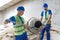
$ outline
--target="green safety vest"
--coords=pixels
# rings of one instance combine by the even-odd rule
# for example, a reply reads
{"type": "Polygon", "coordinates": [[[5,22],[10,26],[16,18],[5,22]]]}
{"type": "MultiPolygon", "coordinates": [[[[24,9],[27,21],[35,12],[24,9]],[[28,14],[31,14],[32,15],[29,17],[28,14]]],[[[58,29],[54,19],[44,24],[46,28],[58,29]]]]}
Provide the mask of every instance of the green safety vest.
{"type": "Polygon", "coordinates": [[[14,29],[15,35],[22,35],[25,31],[26,33],[24,26],[20,24],[25,24],[21,22],[25,20],[24,19],[24,18],[21,17],[21,19],[17,16],[14,16],[14,17],[16,21],[16,25],[14,25],[14,29]],[[22,19],[22,21],[20,20],[22,19]]]}
{"type": "MultiPolygon", "coordinates": [[[[45,12],[45,18],[44,23],[48,20],[49,14],[49,12],[45,12]]],[[[51,24],[51,21],[49,21],[48,24],[51,24]]]]}

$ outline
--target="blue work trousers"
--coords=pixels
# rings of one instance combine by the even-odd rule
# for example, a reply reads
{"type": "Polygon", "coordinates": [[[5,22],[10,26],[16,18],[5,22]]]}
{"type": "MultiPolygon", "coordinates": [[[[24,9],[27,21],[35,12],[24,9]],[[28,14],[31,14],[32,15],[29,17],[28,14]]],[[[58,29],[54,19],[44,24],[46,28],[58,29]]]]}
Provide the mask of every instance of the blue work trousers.
{"type": "Polygon", "coordinates": [[[50,24],[46,24],[46,27],[45,28],[41,30],[40,36],[40,40],[43,40],[45,31],[46,31],[46,36],[47,40],[50,40],[50,31],[51,25],[50,24]]]}
{"type": "Polygon", "coordinates": [[[27,33],[26,32],[21,35],[17,35],[15,36],[15,40],[28,40],[27,33]]]}

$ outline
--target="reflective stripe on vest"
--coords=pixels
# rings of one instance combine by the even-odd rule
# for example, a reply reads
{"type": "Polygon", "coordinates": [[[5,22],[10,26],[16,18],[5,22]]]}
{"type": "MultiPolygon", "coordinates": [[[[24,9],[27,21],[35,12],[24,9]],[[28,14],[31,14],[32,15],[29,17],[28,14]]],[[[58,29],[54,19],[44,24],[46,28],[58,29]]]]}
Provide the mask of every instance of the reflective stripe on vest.
{"type": "Polygon", "coordinates": [[[25,31],[25,29],[23,25],[21,27],[20,25],[25,23],[22,23],[23,19],[24,21],[23,17],[21,22],[21,20],[18,16],[14,16],[14,17],[16,21],[16,25],[14,27],[15,35],[22,35],[25,31]]]}

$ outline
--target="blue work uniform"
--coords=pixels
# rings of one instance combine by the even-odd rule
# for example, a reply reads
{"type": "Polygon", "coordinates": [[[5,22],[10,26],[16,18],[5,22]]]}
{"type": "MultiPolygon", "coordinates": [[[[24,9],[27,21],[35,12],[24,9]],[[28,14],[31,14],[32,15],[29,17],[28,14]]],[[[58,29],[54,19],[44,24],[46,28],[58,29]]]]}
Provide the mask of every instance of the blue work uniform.
{"type": "MultiPolygon", "coordinates": [[[[46,30],[46,32],[47,40],[50,40],[50,32],[51,24],[51,20],[50,22],[46,24],[45,28],[41,30],[40,36],[40,40],[43,40],[44,34],[46,30]]],[[[43,19],[44,21],[45,23],[48,18],[50,14],[51,16],[52,14],[51,10],[47,10],[49,11],[42,11],[41,16],[45,18],[43,19]]]]}
{"type": "MultiPolygon", "coordinates": [[[[28,40],[27,34],[26,30],[25,32],[22,33],[24,34],[19,35],[15,35],[15,40],[28,40]]],[[[9,18],[10,22],[14,23],[12,24],[15,25],[16,25],[16,21],[14,16],[10,17],[12,18],[9,18]]],[[[18,16],[21,22],[24,23],[24,21],[20,18],[22,17],[18,16]]]]}

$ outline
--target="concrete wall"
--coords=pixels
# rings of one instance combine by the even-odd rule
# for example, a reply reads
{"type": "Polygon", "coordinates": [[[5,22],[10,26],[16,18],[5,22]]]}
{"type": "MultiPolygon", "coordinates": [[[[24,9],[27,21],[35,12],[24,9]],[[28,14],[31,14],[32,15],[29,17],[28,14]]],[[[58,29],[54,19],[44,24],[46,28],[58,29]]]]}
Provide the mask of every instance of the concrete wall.
{"type": "Polygon", "coordinates": [[[0,13],[0,24],[2,24],[3,17],[3,13],[1,11],[0,13]]]}
{"type": "Polygon", "coordinates": [[[32,17],[40,18],[40,14],[42,10],[43,10],[42,5],[44,2],[48,3],[49,7],[49,9],[51,9],[53,14],[52,23],[52,24],[57,25],[59,25],[60,27],[60,21],[59,23],[60,18],[59,20],[60,14],[59,16],[60,12],[59,10],[60,10],[59,6],[60,8],[60,1],[59,3],[60,0],[31,0],[29,1],[25,1],[18,4],[8,9],[3,12],[4,18],[5,19],[17,14],[17,12],[16,8],[21,5],[25,7],[25,12],[23,16],[24,16],[26,20],[27,20],[32,17]]]}
{"type": "Polygon", "coordinates": [[[18,6],[22,5],[23,6],[25,7],[25,14],[23,16],[27,19],[28,19],[33,16],[34,17],[36,17],[37,14],[38,16],[37,15],[38,19],[40,17],[40,13],[42,8],[41,3],[42,5],[42,2],[36,1],[25,1],[23,2],[22,2],[15,6],[8,9],[4,11],[4,19],[7,18],[11,17],[12,15],[16,15],[17,14],[17,10],[16,10],[18,6]],[[33,9],[34,9],[34,10],[33,11],[33,9]],[[6,15],[6,16],[5,17],[5,15],[6,15]]]}

